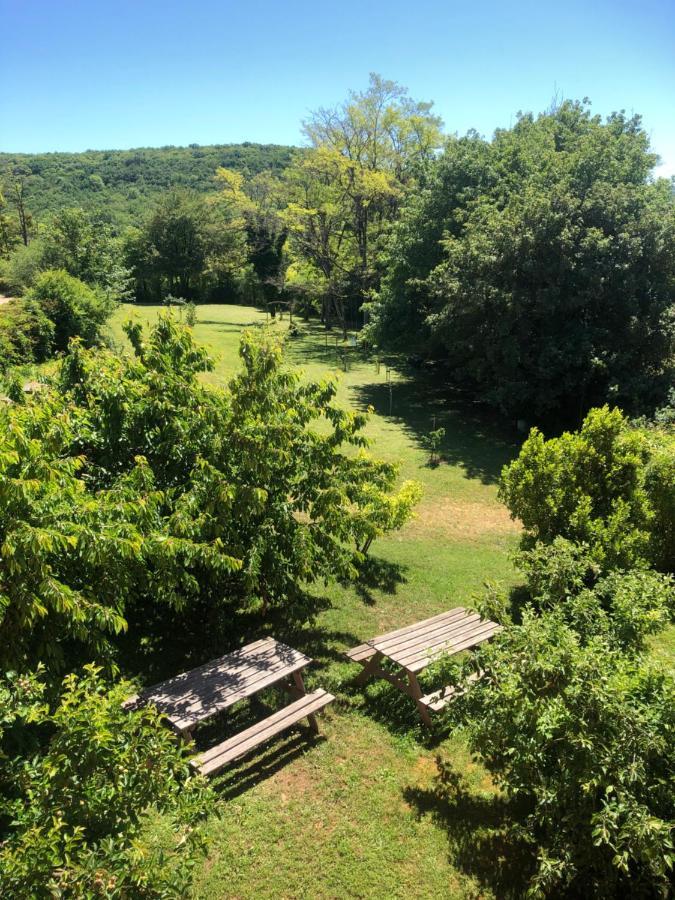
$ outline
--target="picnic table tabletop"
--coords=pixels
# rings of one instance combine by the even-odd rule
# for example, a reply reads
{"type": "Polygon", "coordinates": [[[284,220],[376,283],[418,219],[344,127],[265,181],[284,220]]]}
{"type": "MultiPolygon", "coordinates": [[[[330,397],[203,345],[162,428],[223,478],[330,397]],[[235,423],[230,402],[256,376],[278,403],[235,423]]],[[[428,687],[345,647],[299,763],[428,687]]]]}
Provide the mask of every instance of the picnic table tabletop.
{"type": "Polygon", "coordinates": [[[254,642],[184,673],[146,689],[130,701],[128,705],[152,704],[165,715],[176,730],[182,733],[187,732],[200,722],[226,709],[235,703],[287,678],[307,666],[312,660],[302,653],[270,637],[254,642]]]}
{"type": "Polygon", "coordinates": [[[492,637],[501,628],[497,623],[483,619],[476,613],[458,607],[449,611],[377,637],[365,642],[380,654],[390,659],[409,672],[418,673],[441,655],[458,653],[476,646],[492,637]]]}
{"type": "MultiPolygon", "coordinates": [[[[420,716],[426,725],[431,725],[430,711],[438,711],[454,698],[462,694],[467,687],[448,685],[425,696],[417,675],[442,654],[450,655],[471,649],[488,640],[501,629],[500,625],[462,607],[457,607],[446,612],[373,638],[347,652],[346,657],[364,666],[355,683],[365,683],[370,677],[381,677],[408,695],[416,702],[420,716]],[[398,673],[379,665],[385,658],[400,668],[398,673]]],[[[480,677],[480,673],[475,673],[467,682],[471,683],[480,677]]]]}

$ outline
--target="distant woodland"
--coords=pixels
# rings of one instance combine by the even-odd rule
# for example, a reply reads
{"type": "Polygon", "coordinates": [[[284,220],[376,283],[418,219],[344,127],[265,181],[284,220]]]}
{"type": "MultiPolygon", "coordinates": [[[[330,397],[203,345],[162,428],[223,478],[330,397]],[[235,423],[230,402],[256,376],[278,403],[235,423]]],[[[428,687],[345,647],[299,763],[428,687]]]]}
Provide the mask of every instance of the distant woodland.
{"type": "Polygon", "coordinates": [[[107,221],[119,225],[135,224],[145,213],[150,203],[169,188],[179,187],[203,193],[215,190],[214,174],[219,167],[241,171],[247,178],[264,171],[281,172],[288,166],[297,150],[279,145],[263,145],[246,143],[208,146],[141,148],[129,150],[89,151],[81,153],[0,154],[0,172],[17,171],[25,173],[25,202],[38,219],[67,207],[81,207],[107,221]]]}

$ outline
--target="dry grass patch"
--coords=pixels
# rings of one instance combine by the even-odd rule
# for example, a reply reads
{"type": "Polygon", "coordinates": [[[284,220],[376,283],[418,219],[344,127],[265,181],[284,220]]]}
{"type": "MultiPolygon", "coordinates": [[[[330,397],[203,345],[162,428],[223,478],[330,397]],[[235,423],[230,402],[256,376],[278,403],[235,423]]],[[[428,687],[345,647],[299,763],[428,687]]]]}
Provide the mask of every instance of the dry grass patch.
{"type": "Polygon", "coordinates": [[[470,541],[490,535],[514,535],[519,533],[521,529],[520,523],[512,519],[507,509],[502,504],[459,500],[444,495],[429,502],[422,502],[416,509],[416,516],[402,533],[408,538],[431,534],[451,540],[470,541]]]}

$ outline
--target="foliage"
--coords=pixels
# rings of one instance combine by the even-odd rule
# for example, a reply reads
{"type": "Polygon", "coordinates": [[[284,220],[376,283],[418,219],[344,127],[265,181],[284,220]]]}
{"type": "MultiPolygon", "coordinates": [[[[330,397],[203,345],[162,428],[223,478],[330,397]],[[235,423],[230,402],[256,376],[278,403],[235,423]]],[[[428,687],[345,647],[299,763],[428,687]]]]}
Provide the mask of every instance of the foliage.
{"type": "Polygon", "coordinates": [[[3,767],[0,776],[0,814],[4,832],[0,852],[0,890],[4,897],[182,897],[202,839],[196,825],[208,806],[210,794],[201,778],[193,777],[183,749],[150,708],[128,714],[121,706],[131,687],[123,682],[109,691],[94,667],[87,667],[82,675],[66,677],[60,698],[52,710],[44,700],[44,686],[36,677],[9,675],[0,682],[3,711],[0,727],[3,767]],[[160,816],[169,835],[164,844],[148,839],[147,821],[160,816]]]}
{"type": "Polygon", "coordinates": [[[412,187],[416,166],[432,157],[440,142],[440,119],[431,113],[432,104],[413,101],[405,88],[371,73],[368,90],[360,93],[352,92],[346,102],[336,109],[318,109],[303,126],[313,148],[284,173],[288,191],[288,203],[282,214],[289,231],[289,245],[295,283],[304,285],[321,303],[322,317],[325,321],[335,320],[345,329],[348,318],[354,321],[360,305],[378,281],[377,262],[383,239],[395,217],[405,190],[412,187]]]}
{"type": "Polygon", "coordinates": [[[539,608],[548,608],[571,595],[575,595],[585,588],[594,586],[602,574],[602,569],[585,544],[578,544],[557,535],[550,544],[538,540],[530,549],[522,549],[515,554],[515,564],[519,571],[523,573],[530,598],[534,598],[539,608]]]}
{"type": "Polygon", "coordinates": [[[672,382],[675,204],[669,182],[647,180],[655,161],[639,118],[616,113],[603,122],[583,104],[567,102],[540,116],[522,115],[512,129],[498,130],[490,144],[473,135],[449,142],[444,154],[427,179],[426,189],[411,197],[382,263],[386,276],[374,311],[379,342],[416,344],[422,352],[445,360],[449,377],[512,416],[577,423],[590,407],[611,401],[633,412],[656,407],[672,382]]]}
{"type": "Polygon", "coordinates": [[[5,371],[11,367],[25,364],[34,361],[42,361],[48,357],[54,340],[54,324],[37,303],[16,298],[11,303],[0,306],[0,371],[5,371]]]}
{"type": "MultiPolygon", "coordinates": [[[[119,228],[138,223],[161,194],[175,187],[206,193],[214,191],[214,173],[219,166],[241,171],[249,177],[266,170],[283,171],[297,151],[290,147],[245,143],[227,145],[151,148],[73,153],[18,154],[0,153],[0,172],[5,172],[20,164],[26,172],[25,181],[26,204],[42,220],[66,207],[79,207],[119,228]]],[[[9,201],[10,191],[4,193],[9,201]]]]}
{"type": "MultiPolygon", "coordinates": [[[[244,368],[224,392],[199,385],[198,374],[211,366],[207,354],[194,343],[190,329],[164,315],[146,340],[139,326],[127,329],[137,354],[132,359],[76,346],[62,364],[58,391],[45,392],[26,406],[0,410],[5,425],[0,436],[0,459],[4,474],[0,496],[0,540],[6,571],[0,586],[0,661],[24,669],[43,659],[52,669],[74,664],[85,648],[99,659],[113,659],[112,640],[130,617],[144,628],[190,622],[181,632],[200,646],[235,639],[237,614],[277,611],[288,625],[312,617],[318,602],[306,591],[314,582],[356,577],[363,554],[376,536],[401,525],[409,516],[418,491],[408,484],[395,493],[396,467],[370,458],[363,450],[365,417],[334,406],[335,384],[306,382],[283,362],[281,347],[268,338],[245,335],[240,346],[244,368]]],[[[143,635],[135,630],[130,639],[138,642],[143,635]]]]}
{"type": "Polygon", "coordinates": [[[445,430],[443,427],[429,431],[424,440],[425,446],[429,453],[429,465],[433,466],[438,465],[440,458],[440,450],[445,434],[445,430]]]}
{"type": "Polygon", "coordinates": [[[566,621],[561,608],[540,617],[528,612],[521,626],[510,626],[490,645],[480,649],[476,663],[486,674],[452,709],[452,715],[467,722],[470,745],[499,785],[522,812],[522,817],[508,825],[513,838],[530,846],[537,862],[528,889],[532,897],[565,893],[576,896],[667,895],[673,858],[672,834],[674,758],[672,744],[674,688],[672,679],[642,658],[624,655],[601,630],[589,629],[594,619],[585,620],[582,634],[566,621]]]}
{"type": "Polygon", "coordinates": [[[114,301],[89,287],[62,269],[45,271],[37,277],[34,285],[26,295],[26,301],[29,305],[38,307],[53,324],[53,335],[50,348],[54,351],[66,351],[71,338],[78,337],[89,347],[101,340],[102,328],[113,311],[114,301]]]}
{"type": "Polygon", "coordinates": [[[124,240],[126,265],[132,270],[136,285],[136,299],[158,301],[173,293],[189,300],[216,298],[235,291],[237,278],[241,276],[247,265],[245,227],[238,208],[229,195],[216,195],[208,199],[196,193],[173,190],[161,196],[140,229],[127,231],[124,240]]]}
{"type": "Polygon", "coordinates": [[[633,428],[618,410],[606,408],[590,410],[579,432],[566,432],[559,437],[548,440],[536,429],[532,430],[517,459],[503,470],[499,495],[514,516],[522,521],[525,530],[523,544],[529,548],[538,541],[549,545],[558,536],[587,546],[589,555],[603,568],[627,568],[648,563],[667,571],[672,570],[675,561],[673,537],[673,517],[675,486],[673,463],[675,447],[671,436],[665,432],[633,428]]]}

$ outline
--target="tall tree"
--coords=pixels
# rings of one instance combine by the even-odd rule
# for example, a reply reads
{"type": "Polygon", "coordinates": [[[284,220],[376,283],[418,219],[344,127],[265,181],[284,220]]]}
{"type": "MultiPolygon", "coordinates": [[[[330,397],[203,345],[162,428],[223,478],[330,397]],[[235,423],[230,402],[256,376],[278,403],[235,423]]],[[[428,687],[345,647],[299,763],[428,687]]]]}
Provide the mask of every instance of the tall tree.
{"type": "Polygon", "coordinates": [[[21,238],[24,246],[28,246],[30,239],[30,232],[32,224],[32,217],[27,208],[26,193],[26,181],[28,173],[23,166],[15,166],[12,170],[8,178],[9,195],[17,213],[21,238]]]}
{"type": "Polygon", "coordinates": [[[467,142],[451,142],[426,192],[412,200],[388,252],[388,272],[377,308],[379,338],[417,344],[446,360],[450,377],[508,414],[541,421],[548,419],[577,424],[589,407],[611,401],[633,412],[659,403],[673,374],[675,257],[675,202],[668,182],[648,180],[655,160],[639,118],[615,113],[604,122],[583,103],[566,102],[541,116],[523,115],[512,129],[498,131],[490,144],[469,148],[467,142]],[[456,165],[472,149],[470,168],[458,180],[456,165]],[[429,220],[439,213],[447,228],[443,234],[429,220]]]}
{"type": "Polygon", "coordinates": [[[431,113],[431,104],[411,100],[406,88],[371,74],[368,90],[358,93],[352,92],[345,103],[333,109],[319,109],[304,124],[304,130],[313,148],[285,172],[291,198],[286,215],[289,225],[290,247],[295,269],[310,284],[321,286],[323,306],[333,310],[344,328],[348,309],[343,299],[350,298],[353,313],[378,282],[377,255],[407,188],[413,184],[416,166],[431,158],[441,142],[441,120],[431,113]]]}

